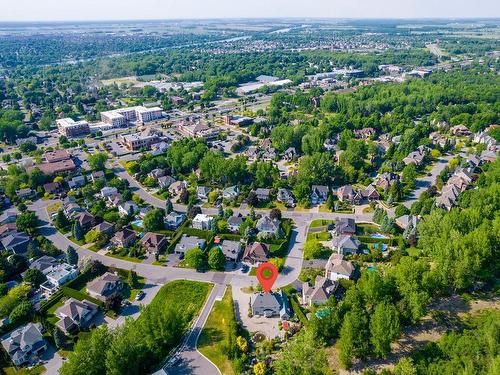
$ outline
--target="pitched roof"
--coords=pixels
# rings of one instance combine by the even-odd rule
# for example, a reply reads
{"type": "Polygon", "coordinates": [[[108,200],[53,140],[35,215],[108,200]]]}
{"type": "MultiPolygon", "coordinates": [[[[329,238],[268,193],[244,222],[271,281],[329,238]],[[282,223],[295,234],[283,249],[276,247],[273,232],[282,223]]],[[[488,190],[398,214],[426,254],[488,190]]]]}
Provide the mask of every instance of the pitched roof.
{"type": "Polygon", "coordinates": [[[344,260],[342,255],[340,254],[333,253],[329,258],[325,268],[327,276],[331,272],[349,277],[353,274],[355,268],[352,262],[344,260]]]}
{"type": "Polygon", "coordinates": [[[254,261],[260,261],[264,262],[268,260],[269,252],[267,245],[259,242],[254,242],[253,244],[249,245],[246,247],[244,252],[243,259],[254,261]]]}

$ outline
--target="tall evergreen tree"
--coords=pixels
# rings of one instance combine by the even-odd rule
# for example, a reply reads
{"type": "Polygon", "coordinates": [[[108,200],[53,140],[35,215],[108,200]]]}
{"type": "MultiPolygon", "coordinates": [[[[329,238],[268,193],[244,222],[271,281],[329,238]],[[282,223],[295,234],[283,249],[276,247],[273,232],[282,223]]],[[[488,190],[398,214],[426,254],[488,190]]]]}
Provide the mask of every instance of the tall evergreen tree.
{"type": "Polygon", "coordinates": [[[79,257],[77,252],[76,251],[72,246],[69,246],[66,252],[66,259],[68,264],[73,265],[77,265],[79,257]]]}
{"type": "Polygon", "coordinates": [[[72,233],[74,238],[79,241],[83,239],[83,232],[79,222],[77,221],[75,221],[73,225],[72,233]]]}

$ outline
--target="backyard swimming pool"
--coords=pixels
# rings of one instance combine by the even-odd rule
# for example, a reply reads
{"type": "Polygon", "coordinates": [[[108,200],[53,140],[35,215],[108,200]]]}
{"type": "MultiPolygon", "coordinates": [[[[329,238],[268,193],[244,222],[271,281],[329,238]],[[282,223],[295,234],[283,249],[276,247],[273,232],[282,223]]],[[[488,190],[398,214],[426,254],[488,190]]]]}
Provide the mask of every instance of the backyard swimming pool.
{"type": "Polygon", "coordinates": [[[369,235],[369,237],[379,239],[384,239],[388,238],[388,237],[380,233],[373,233],[369,235]]]}
{"type": "Polygon", "coordinates": [[[143,221],[142,219],[138,219],[130,223],[134,226],[141,227],[142,229],[143,225],[143,221]]]}

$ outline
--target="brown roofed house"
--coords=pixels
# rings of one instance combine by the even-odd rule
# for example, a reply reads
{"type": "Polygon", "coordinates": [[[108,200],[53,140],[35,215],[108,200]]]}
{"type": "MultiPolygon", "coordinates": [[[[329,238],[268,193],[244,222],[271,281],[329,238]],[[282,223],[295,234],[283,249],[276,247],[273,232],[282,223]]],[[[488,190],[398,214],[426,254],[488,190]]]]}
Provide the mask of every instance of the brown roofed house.
{"type": "Polygon", "coordinates": [[[121,291],[123,284],[118,275],[108,272],[99,277],[95,279],[88,284],[86,289],[90,296],[97,299],[105,302],[108,299],[121,291]]]}
{"type": "Polygon", "coordinates": [[[75,221],[78,221],[82,229],[86,230],[91,228],[94,222],[94,216],[90,214],[90,213],[86,211],[76,213],[73,217],[75,221]]]}
{"type": "Polygon", "coordinates": [[[118,246],[122,247],[126,247],[125,248],[129,246],[134,242],[136,238],[136,234],[133,230],[126,228],[124,228],[124,229],[120,231],[115,233],[114,237],[111,240],[111,242],[118,246]]]}
{"type": "Polygon", "coordinates": [[[269,250],[267,245],[259,242],[254,242],[254,243],[246,247],[243,256],[243,261],[253,263],[251,264],[266,262],[269,256],[269,250]]]}
{"type": "Polygon", "coordinates": [[[167,245],[167,241],[164,235],[151,232],[147,232],[141,240],[141,244],[147,252],[152,253],[160,253],[164,250],[167,245]]]}

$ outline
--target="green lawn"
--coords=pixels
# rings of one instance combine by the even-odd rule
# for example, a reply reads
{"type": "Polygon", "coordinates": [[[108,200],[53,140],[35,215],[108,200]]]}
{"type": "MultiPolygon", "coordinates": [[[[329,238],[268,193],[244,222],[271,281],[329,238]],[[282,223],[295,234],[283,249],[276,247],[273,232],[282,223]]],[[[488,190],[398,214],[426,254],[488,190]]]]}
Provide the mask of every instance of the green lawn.
{"type": "Polygon", "coordinates": [[[218,367],[222,374],[227,375],[232,375],[234,372],[230,361],[227,356],[227,342],[229,334],[229,330],[230,322],[235,319],[234,314],[232,296],[230,287],[228,288],[222,301],[216,301],[202,331],[198,341],[198,348],[200,352],[208,358],[218,367]]]}
{"type": "Polygon", "coordinates": [[[62,206],[62,202],[56,202],[52,204],[47,206],[47,211],[49,214],[49,215],[53,213],[58,211],[61,207],[62,206]]]}
{"type": "Polygon", "coordinates": [[[311,228],[315,228],[325,226],[329,226],[327,225],[333,224],[333,220],[320,219],[316,219],[311,222],[309,227],[311,228]]]}
{"type": "Polygon", "coordinates": [[[74,243],[80,246],[84,246],[85,245],[85,241],[83,240],[76,240],[73,236],[69,236],[68,239],[74,243]]]}
{"type": "Polygon", "coordinates": [[[306,241],[312,240],[327,241],[331,238],[330,233],[325,231],[325,232],[310,233],[310,231],[307,235],[306,241]]]}
{"type": "Polygon", "coordinates": [[[108,252],[106,255],[107,256],[118,259],[120,259],[133,262],[136,263],[142,263],[143,261],[143,259],[141,259],[133,257],[126,256],[122,256],[108,252]]]}
{"type": "Polygon", "coordinates": [[[31,369],[22,368],[16,369],[14,366],[6,368],[3,369],[3,373],[6,375],[38,375],[44,373],[46,370],[45,366],[39,365],[37,366],[36,366],[31,369]]]}

